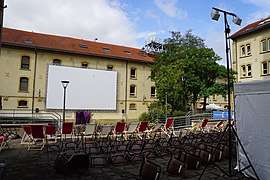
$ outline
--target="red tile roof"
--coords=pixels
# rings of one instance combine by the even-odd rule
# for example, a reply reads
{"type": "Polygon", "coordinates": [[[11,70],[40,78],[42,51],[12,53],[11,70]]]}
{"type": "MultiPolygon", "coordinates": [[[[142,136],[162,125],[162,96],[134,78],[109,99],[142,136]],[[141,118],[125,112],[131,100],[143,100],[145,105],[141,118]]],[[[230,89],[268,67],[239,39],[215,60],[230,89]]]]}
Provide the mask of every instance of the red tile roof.
{"type": "Polygon", "coordinates": [[[229,37],[232,39],[234,39],[241,36],[248,34],[257,30],[262,29],[268,27],[270,27],[270,16],[266,18],[265,18],[250,24],[241,29],[229,37]]]}
{"type": "Polygon", "coordinates": [[[78,39],[73,38],[69,37],[58,36],[25,31],[7,28],[3,28],[2,35],[2,46],[7,45],[23,47],[30,48],[35,48],[45,50],[63,52],[88,55],[102,57],[107,57],[117,59],[127,60],[134,61],[149,63],[154,63],[153,57],[149,55],[142,49],[128,47],[109,44],[78,39]]]}

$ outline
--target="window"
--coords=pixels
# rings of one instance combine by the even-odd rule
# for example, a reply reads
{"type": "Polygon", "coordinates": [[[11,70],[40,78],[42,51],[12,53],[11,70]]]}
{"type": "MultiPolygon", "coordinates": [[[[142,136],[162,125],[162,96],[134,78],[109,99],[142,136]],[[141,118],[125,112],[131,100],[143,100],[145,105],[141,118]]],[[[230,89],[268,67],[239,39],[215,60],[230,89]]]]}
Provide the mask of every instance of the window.
{"type": "Polygon", "coordinates": [[[152,86],[154,87],[151,87],[151,95],[152,99],[154,97],[156,97],[156,87],[152,86]]]}
{"type": "Polygon", "coordinates": [[[131,103],[129,106],[129,109],[132,110],[136,110],[136,104],[135,103],[131,103]]]}
{"type": "Polygon", "coordinates": [[[261,52],[266,52],[266,40],[265,39],[261,41],[261,52]]]}
{"type": "Polygon", "coordinates": [[[20,84],[19,91],[28,91],[28,78],[26,77],[21,77],[20,80],[20,84]]]}
{"type": "Polygon", "coordinates": [[[268,51],[270,51],[270,37],[268,40],[268,51]]]}
{"type": "Polygon", "coordinates": [[[113,70],[113,65],[107,65],[107,70],[113,70]]]}
{"type": "Polygon", "coordinates": [[[103,47],[103,51],[106,52],[110,52],[111,50],[109,48],[105,47],[103,47]]]}
{"type": "Polygon", "coordinates": [[[86,62],[82,62],[82,68],[88,68],[88,63],[86,62]]]}
{"type": "Polygon", "coordinates": [[[246,66],[244,65],[241,66],[241,71],[242,77],[246,77],[246,66]]]}
{"type": "Polygon", "coordinates": [[[247,76],[250,77],[252,76],[251,65],[249,63],[247,66],[247,76]]]}
{"type": "Polygon", "coordinates": [[[245,56],[245,46],[243,44],[241,47],[241,56],[245,56]]]}
{"type": "Polygon", "coordinates": [[[86,44],[79,44],[79,47],[82,48],[88,48],[88,45],[86,44]]]}
{"type": "Polygon", "coordinates": [[[268,71],[267,66],[267,62],[265,61],[263,62],[262,63],[262,75],[267,75],[268,71]]]}
{"type": "Polygon", "coordinates": [[[131,80],[132,79],[136,79],[136,68],[131,68],[130,75],[131,80]]]}
{"type": "Polygon", "coordinates": [[[251,55],[251,49],[250,44],[248,44],[246,45],[247,55],[251,55]]]}
{"type": "Polygon", "coordinates": [[[213,95],[213,101],[214,101],[218,100],[216,99],[216,95],[213,95]]]}
{"type": "Polygon", "coordinates": [[[136,86],[135,85],[131,85],[130,88],[130,97],[135,97],[136,95],[136,86]]]}
{"type": "Polygon", "coordinates": [[[29,69],[30,65],[30,57],[28,56],[22,56],[21,61],[21,69],[29,69]]]}
{"type": "Polygon", "coordinates": [[[23,100],[19,100],[21,101],[18,101],[18,107],[27,107],[27,101],[23,100]]]}
{"type": "Polygon", "coordinates": [[[146,56],[146,52],[144,51],[140,51],[139,54],[141,56],[146,56]]]}
{"type": "Polygon", "coordinates": [[[129,51],[124,51],[124,53],[130,55],[132,53],[129,51]]]}
{"type": "Polygon", "coordinates": [[[53,61],[53,65],[61,65],[61,60],[57,59],[54,59],[53,61]]]}

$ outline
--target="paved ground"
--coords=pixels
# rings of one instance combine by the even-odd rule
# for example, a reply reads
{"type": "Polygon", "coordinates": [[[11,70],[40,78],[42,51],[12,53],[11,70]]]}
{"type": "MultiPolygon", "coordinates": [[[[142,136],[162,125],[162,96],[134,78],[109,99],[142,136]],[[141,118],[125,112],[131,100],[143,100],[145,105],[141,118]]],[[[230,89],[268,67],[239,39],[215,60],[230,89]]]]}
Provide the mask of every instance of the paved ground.
{"type": "MultiPolygon", "coordinates": [[[[56,151],[47,152],[45,147],[42,151],[27,151],[27,145],[21,145],[19,139],[9,141],[10,149],[5,149],[0,152],[0,179],[7,180],[35,180],[39,180],[56,179],[54,180],[73,179],[85,179],[102,180],[104,179],[109,180],[132,179],[137,179],[138,177],[140,165],[142,163],[128,163],[125,165],[120,165],[116,166],[110,165],[106,167],[100,168],[94,167],[90,167],[88,171],[78,174],[79,173],[65,175],[60,173],[54,173],[53,168],[55,160],[58,154],[56,151]]],[[[243,175],[241,173],[235,176],[230,178],[223,173],[218,167],[222,168],[224,171],[228,172],[229,165],[227,161],[218,162],[218,166],[212,165],[207,166],[206,170],[201,178],[203,179],[251,179],[252,178],[247,178],[243,175]]],[[[161,166],[163,172],[160,179],[199,179],[205,166],[200,166],[200,168],[196,170],[186,170],[185,174],[181,177],[177,177],[169,175],[165,173],[167,164],[170,158],[166,157],[164,158],[158,158],[151,160],[153,161],[161,166]]]]}

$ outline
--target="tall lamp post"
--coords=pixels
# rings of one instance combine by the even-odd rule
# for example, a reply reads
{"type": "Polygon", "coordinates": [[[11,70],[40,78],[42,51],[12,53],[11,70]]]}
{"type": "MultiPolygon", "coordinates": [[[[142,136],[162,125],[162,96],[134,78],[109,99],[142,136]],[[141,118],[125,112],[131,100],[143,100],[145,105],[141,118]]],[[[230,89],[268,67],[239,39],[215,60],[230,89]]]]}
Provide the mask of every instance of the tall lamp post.
{"type": "Polygon", "coordinates": [[[229,137],[229,174],[231,174],[231,168],[232,170],[231,163],[232,151],[231,130],[231,97],[230,88],[231,90],[230,83],[230,63],[229,56],[230,50],[228,46],[228,37],[230,32],[230,28],[227,19],[227,15],[233,16],[233,21],[235,24],[240,26],[242,21],[236,14],[225,11],[214,7],[213,6],[213,10],[211,14],[211,18],[214,20],[218,21],[218,20],[220,16],[220,12],[224,14],[225,32],[225,44],[227,68],[227,86],[228,104],[228,119],[229,137]]]}
{"type": "MultiPolygon", "coordinates": [[[[238,173],[234,174],[232,172],[232,131],[234,132],[235,136],[245,155],[250,165],[242,169],[240,169],[240,172],[250,167],[251,167],[257,178],[259,179],[257,174],[248,157],[246,151],[245,151],[241,142],[235,131],[232,127],[231,120],[231,97],[230,88],[231,90],[230,83],[230,61],[229,56],[230,50],[228,44],[229,39],[228,38],[230,32],[230,28],[227,19],[227,15],[229,15],[233,17],[233,22],[237,25],[241,25],[242,19],[237,16],[236,14],[229,12],[213,7],[212,9],[211,18],[214,20],[218,21],[219,17],[220,17],[220,13],[224,13],[225,33],[225,41],[227,69],[227,85],[228,105],[228,121],[227,125],[219,142],[220,143],[228,128],[228,135],[229,151],[228,155],[229,161],[229,173],[226,173],[222,168],[218,168],[230,177],[232,177],[238,173]]],[[[201,178],[207,167],[210,161],[209,160],[203,171],[199,179],[201,179],[201,178]]],[[[213,155],[216,152],[218,145],[217,145],[215,149],[213,155]]],[[[212,163],[216,165],[215,163],[211,161],[212,163]]]]}
{"type": "Polygon", "coordinates": [[[69,83],[69,81],[64,80],[62,81],[61,82],[64,89],[63,100],[63,124],[65,121],[65,107],[66,101],[65,103],[66,99],[66,89],[69,83]]]}

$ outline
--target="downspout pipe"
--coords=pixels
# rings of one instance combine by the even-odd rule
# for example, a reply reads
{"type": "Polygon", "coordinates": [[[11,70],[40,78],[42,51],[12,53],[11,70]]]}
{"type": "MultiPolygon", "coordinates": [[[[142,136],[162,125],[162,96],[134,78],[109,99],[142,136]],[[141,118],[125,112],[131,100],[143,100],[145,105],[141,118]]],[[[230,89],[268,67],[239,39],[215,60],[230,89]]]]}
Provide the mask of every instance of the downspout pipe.
{"type": "Polygon", "coordinates": [[[36,79],[36,75],[37,61],[37,50],[35,47],[35,56],[34,67],[34,71],[33,84],[32,99],[32,116],[34,114],[35,100],[35,93],[36,79]]]}
{"type": "Polygon", "coordinates": [[[128,61],[126,61],[126,80],[125,85],[126,83],[125,92],[125,120],[127,120],[127,99],[128,85],[128,61]]]}

